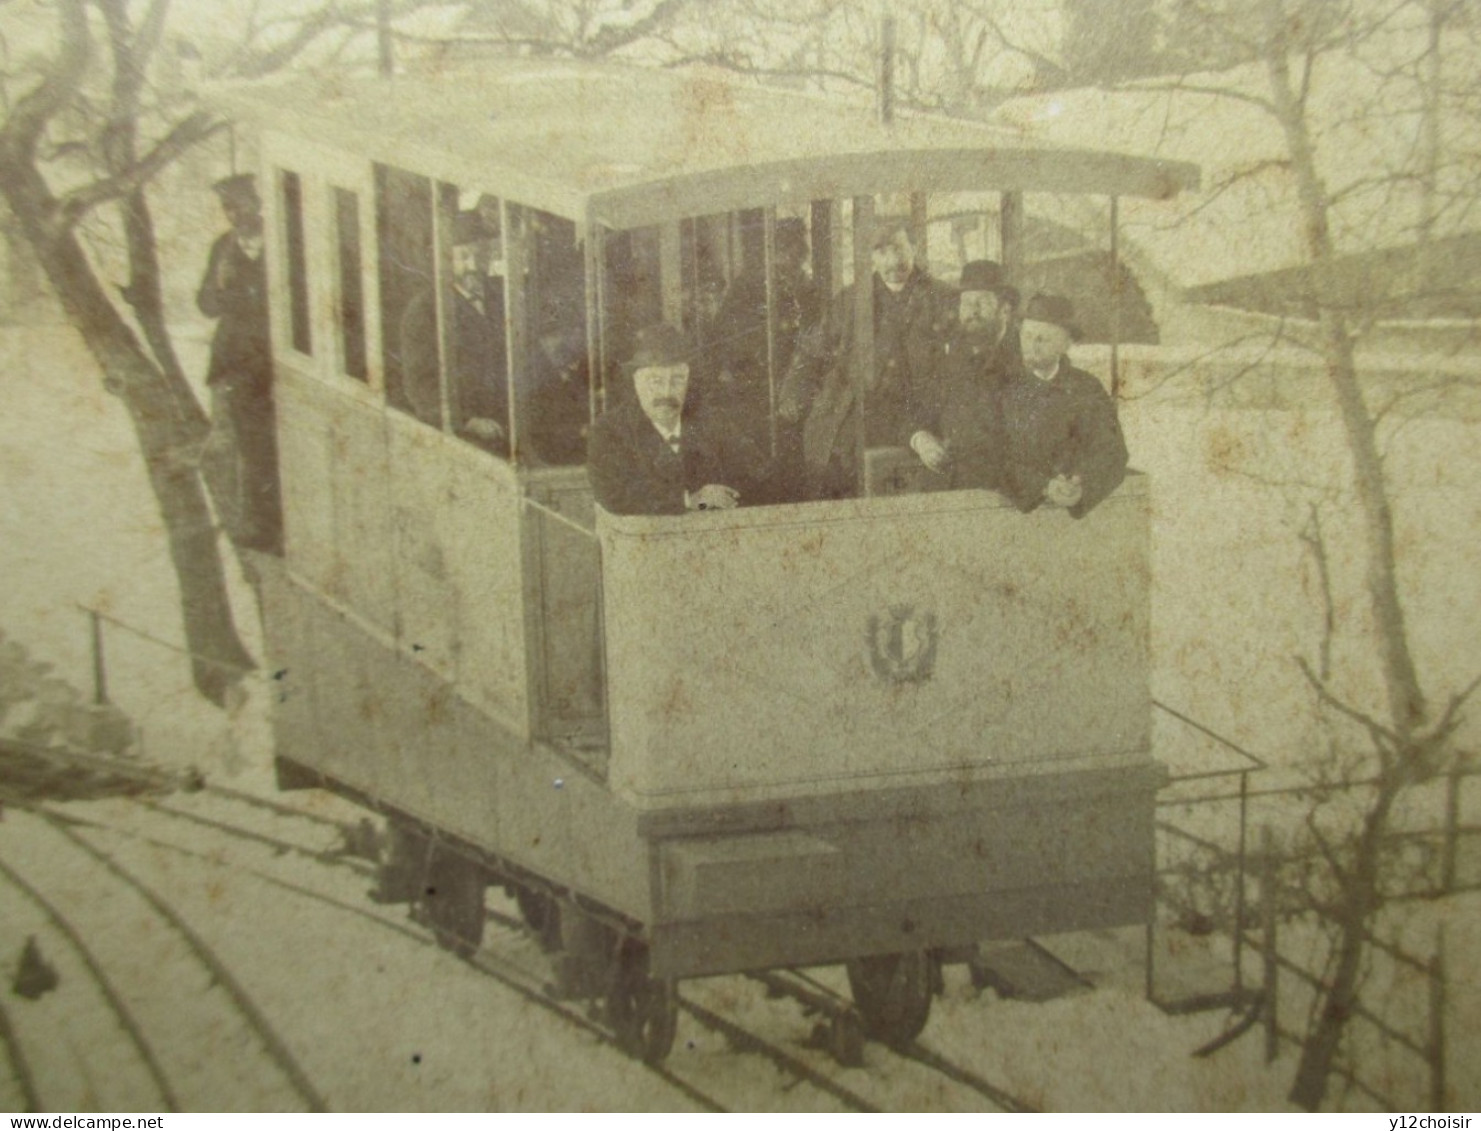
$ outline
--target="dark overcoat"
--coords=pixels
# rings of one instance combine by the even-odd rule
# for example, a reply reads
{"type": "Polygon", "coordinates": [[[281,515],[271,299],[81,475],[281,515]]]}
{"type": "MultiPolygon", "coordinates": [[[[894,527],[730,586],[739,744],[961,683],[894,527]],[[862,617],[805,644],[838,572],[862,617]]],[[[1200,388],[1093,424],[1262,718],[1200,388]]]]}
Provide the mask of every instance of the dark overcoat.
{"type": "MultiPolygon", "coordinates": [[[[453,428],[460,432],[472,418],[494,419],[507,434],[509,414],[504,300],[501,281],[489,279],[484,287],[483,308],[451,287],[452,345],[453,355],[447,367],[453,428]]],[[[436,313],[432,289],[428,286],[409,302],[400,327],[406,397],[416,416],[428,424],[440,425],[441,416],[436,313]]]]}
{"type": "Polygon", "coordinates": [[[700,414],[682,419],[680,452],[674,453],[635,399],[610,410],[596,420],[589,444],[588,472],[596,502],[610,513],[628,515],[674,515],[686,513],[684,494],[711,484],[730,486],[741,492],[743,502],[750,487],[742,455],[700,414]]]}
{"type": "MultiPolygon", "coordinates": [[[[916,270],[899,293],[892,292],[877,275],[873,275],[874,349],[873,376],[865,392],[865,444],[869,447],[905,445],[929,415],[929,402],[925,398],[947,324],[948,305],[943,291],[925,274],[916,270]]],[[[853,358],[858,345],[853,284],[839,292],[816,331],[804,336],[789,373],[783,399],[794,398],[808,407],[803,432],[804,455],[809,476],[819,488],[834,479],[849,479],[855,466],[858,432],[853,358]]]]}
{"type": "Polygon", "coordinates": [[[197,295],[198,306],[203,314],[218,321],[212,340],[207,382],[211,385],[226,383],[249,389],[267,389],[271,382],[271,359],[265,254],[252,259],[243,251],[233,231],[219,236],[212,245],[205,274],[197,295]]]}
{"type": "Polygon", "coordinates": [[[1057,475],[1080,476],[1083,497],[1068,511],[1072,517],[1081,518],[1115,490],[1124,478],[1129,457],[1114,402],[1097,378],[1062,359],[1054,380],[1043,381],[1021,367],[1004,384],[1001,395],[1004,449],[1002,473],[998,488],[1023,511],[1031,511],[1042,502],[1046,485],[1057,475]]]}

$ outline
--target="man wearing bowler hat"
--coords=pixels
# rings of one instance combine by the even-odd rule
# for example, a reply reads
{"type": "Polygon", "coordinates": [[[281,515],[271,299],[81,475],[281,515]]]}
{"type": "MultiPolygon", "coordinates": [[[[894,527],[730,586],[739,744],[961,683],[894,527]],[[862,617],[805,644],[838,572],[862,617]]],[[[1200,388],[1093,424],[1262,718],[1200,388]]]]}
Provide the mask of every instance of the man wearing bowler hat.
{"type": "Polygon", "coordinates": [[[1097,378],[1071,365],[1066,354],[1078,333],[1072,304],[1065,297],[1038,293],[1025,306],[1020,332],[1022,363],[1003,385],[1001,399],[1004,442],[1001,478],[996,487],[1026,513],[1043,504],[1065,508],[1073,518],[1081,518],[1115,490],[1125,476],[1128,454],[1113,401],[1097,378]]]}
{"type": "Polygon", "coordinates": [[[922,427],[910,438],[910,446],[929,469],[946,474],[953,487],[995,487],[1000,479],[1004,444],[1000,399],[1003,383],[1020,363],[1013,323],[1019,292],[1008,283],[1002,265],[990,260],[968,261],[961,274],[957,324],[942,348],[940,366],[923,400],[929,407],[922,417],[922,427]]]}
{"type": "Polygon", "coordinates": [[[252,174],[236,174],[212,185],[231,228],[214,241],[196,301],[203,315],[217,320],[206,378],[212,401],[211,458],[220,459],[229,473],[236,514],[224,513],[226,528],[237,545],[272,553],[281,552],[282,527],[272,384],[272,372],[261,203],[252,174]]]}
{"type": "MultiPolygon", "coordinates": [[[[445,360],[450,418],[454,432],[482,447],[507,456],[509,416],[504,294],[501,280],[489,275],[493,239],[478,210],[459,211],[453,222],[450,300],[443,319],[450,325],[449,344],[452,357],[445,360]]],[[[406,396],[417,418],[435,426],[441,425],[438,330],[433,290],[429,285],[409,302],[400,327],[406,396]]]]}
{"type": "Polygon", "coordinates": [[[680,515],[690,511],[733,509],[742,497],[735,485],[743,463],[721,432],[710,427],[702,415],[685,413],[691,359],[689,345],[680,330],[661,322],[638,332],[631,360],[626,367],[637,394],[596,419],[589,446],[588,472],[597,504],[613,514],[680,515]]]}

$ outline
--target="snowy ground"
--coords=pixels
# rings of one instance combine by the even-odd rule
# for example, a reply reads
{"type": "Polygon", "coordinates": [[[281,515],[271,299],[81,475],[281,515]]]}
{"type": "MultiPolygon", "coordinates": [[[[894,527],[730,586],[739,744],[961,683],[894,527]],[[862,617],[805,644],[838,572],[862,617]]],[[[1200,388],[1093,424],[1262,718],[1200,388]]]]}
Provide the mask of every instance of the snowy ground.
{"type": "MultiPolygon", "coordinates": [[[[230,958],[330,1106],[350,1108],[682,1107],[690,1101],[584,1033],[573,1032],[441,952],[353,915],[266,896],[241,848],[204,836],[193,864],[104,836],[96,845],[173,893],[199,933],[230,958]]],[[[1156,694],[1285,768],[1317,737],[1290,656],[1314,653],[1321,641],[1309,559],[1295,536],[1307,516],[1297,476],[1329,483],[1343,471],[1332,420],[1317,413],[1215,412],[1165,396],[1130,405],[1124,419],[1136,464],[1153,474],[1156,494],[1154,649],[1156,694]]],[[[5,328],[0,344],[6,411],[0,419],[0,626],[82,688],[91,680],[85,603],[169,642],[181,639],[172,578],[164,563],[162,538],[124,415],[66,329],[5,328]]],[[[1042,1004],[998,1000],[953,980],[925,1035],[932,1046],[1034,1104],[1055,1109],[1280,1109],[1293,1060],[1290,1048],[1268,1069],[1253,1034],[1208,1061],[1187,1054],[1219,1031],[1223,1015],[1170,1019],[1142,999],[1135,943],[1111,937],[1085,949],[1089,965],[1105,958],[1096,991],[1042,1004]]],[[[1481,451],[1475,426],[1433,417],[1407,425],[1390,447],[1390,466],[1407,489],[1398,517],[1407,579],[1418,596],[1410,610],[1424,675],[1465,681],[1481,668],[1481,572],[1474,569],[1481,518],[1481,451]]],[[[111,630],[107,638],[110,693],[141,725],[143,756],[168,766],[198,765],[213,782],[271,795],[265,685],[258,679],[227,713],[201,705],[177,656],[153,643],[111,630]]],[[[56,1109],[106,1099],[105,1105],[148,1107],[138,1065],[110,1068],[118,1044],[97,1003],[54,995],[5,1005],[44,1038],[38,1071],[59,1088],[56,1109]]],[[[128,906],[89,908],[93,929],[122,947],[114,961],[132,963],[141,1010],[217,992],[173,959],[181,945],[127,932],[128,906]]],[[[293,1107],[280,1072],[237,1082],[218,1055],[180,1070],[183,1107],[293,1107]]],[[[678,1056],[709,1058],[709,1072],[745,1076],[744,1104],[783,1108],[802,1097],[703,1038],[687,1049],[683,1030],[678,1056]]],[[[0,861],[45,872],[57,859],[44,828],[17,814],[0,825],[0,861]]],[[[1424,913],[1449,919],[1452,967],[1463,972],[1478,950],[1476,900],[1424,913]]],[[[9,892],[0,906],[0,969],[41,926],[9,892]]],[[[1219,755],[1161,720],[1159,755],[1179,769],[1219,755]]],[[[1450,1009],[1452,1032],[1467,1032],[1481,1014],[1475,986],[1460,975],[1450,1009]]],[[[229,563],[240,627],[255,652],[259,636],[252,594],[229,563]]],[[[1349,532],[1331,529],[1333,571],[1350,574],[1358,558],[1349,532]]],[[[204,1010],[196,1023],[207,1048],[238,1041],[204,1010]]],[[[892,1106],[944,1106],[948,1101],[906,1089],[889,1092],[892,1106]]],[[[154,818],[131,802],[109,802],[144,835],[154,818]]],[[[365,882],[336,877],[336,898],[364,903],[365,882]]],[[[303,860],[295,882],[325,884],[321,866],[303,860]]],[[[83,984],[75,959],[59,958],[65,985],[83,984]]],[[[1475,1048],[1457,1039],[1451,1064],[1474,1063],[1475,1048]]],[[[1414,947],[1425,954],[1431,935],[1410,915],[1414,947]]],[[[739,1016],[766,1006],[736,991],[739,1016]]],[[[1359,609],[1339,606],[1344,625],[1358,620],[1359,609]]]]}

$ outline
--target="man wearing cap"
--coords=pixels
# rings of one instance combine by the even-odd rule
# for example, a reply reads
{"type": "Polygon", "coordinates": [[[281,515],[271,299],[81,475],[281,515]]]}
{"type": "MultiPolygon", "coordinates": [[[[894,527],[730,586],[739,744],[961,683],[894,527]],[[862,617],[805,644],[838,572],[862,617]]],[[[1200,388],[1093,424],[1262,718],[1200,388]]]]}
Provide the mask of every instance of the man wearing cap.
{"type": "Polygon", "coordinates": [[[958,321],[942,350],[936,378],[923,402],[929,406],[922,418],[924,426],[911,437],[910,445],[922,462],[933,471],[948,474],[953,487],[995,487],[1001,475],[1000,462],[1004,448],[1000,399],[1003,383],[1020,362],[1012,324],[1018,296],[998,262],[977,259],[964,265],[959,286],[958,321]]]}
{"type": "Polygon", "coordinates": [[[681,332],[664,322],[639,331],[628,367],[636,395],[598,418],[591,435],[588,470],[596,502],[613,514],[679,515],[694,510],[723,510],[738,506],[741,493],[730,485],[741,461],[728,457],[726,440],[701,415],[684,413],[689,377],[690,347],[681,332]]]}
{"type": "MultiPolygon", "coordinates": [[[[872,237],[874,338],[874,371],[865,378],[865,446],[904,446],[919,428],[924,411],[922,395],[934,369],[937,348],[945,329],[944,306],[936,284],[917,266],[915,249],[904,218],[889,217],[879,220],[872,237]]],[[[802,339],[782,391],[778,412],[785,419],[804,419],[803,446],[810,491],[814,497],[844,497],[854,492],[858,471],[855,379],[849,361],[856,345],[854,286],[850,285],[836,296],[820,327],[802,339]]]]}
{"type": "Polygon", "coordinates": [[[281,551],[282,527],[272,385],[272,373],[261,204],[252,174],[237,174],[213,184],[231,229],[214,241],[196,301],[203,315],[217,320],[206,379],[212,398],[213,449],[226,457],[239,513],[226,523],[235,543],[274,554],[281,551]]]}
{"type": "Polygon", "coordinates": [[[1002,423],[1005,440],[999,489],[1025,513],[1045,503],[1066,509],[1072,517],[1081,518],[1115,490],[1125,476],[1128,454],[1113,401],[1096,377],[1071,365],[1065,355],[1077,332],[1072,303],[1060,296],[1039,293],[1026,304],[1020,331],[1022,363],[1004,384],[1001,395],[1002,423]]]}
{"type": "MultiPolygon", "coordinates": [[[[464,211],[455,216],[451,260],[451,308],[443,316],[450,325],[451,356],[446,365],[450,417],[454,431],[488,449],[506,454],[508,445],[508,391],[504,299],[501,282],[488,274],[493,243],[478,211],[464,211]]],[[[416,416],[427,423],[441,426],[441,396],[437,320],[433,289],[429,285],[409,302],[400,326],[405,396],[416,416]]]]}

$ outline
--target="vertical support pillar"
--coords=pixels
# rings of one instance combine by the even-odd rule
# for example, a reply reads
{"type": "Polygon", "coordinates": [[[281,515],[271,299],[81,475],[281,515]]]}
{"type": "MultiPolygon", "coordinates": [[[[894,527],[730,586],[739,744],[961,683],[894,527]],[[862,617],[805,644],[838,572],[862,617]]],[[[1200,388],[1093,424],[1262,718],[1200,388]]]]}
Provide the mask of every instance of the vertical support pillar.
{"type": "Polygon", "coordinates": [[[394,42],[391,24],[392,0],[377,0],[376,9],[377,42],[378,54],[378,73],[383,77],[392,77],[394,73],[394,42]]]}
{"type": "Polygon", "coordinates": [[[1234,964],[1234,990],[1237,995],[1242,995],[1243,987],[1242,955],[1244,942],[1247,870],[1246,865],[1247,842],[1248,770],[1240,772],[1238,845],[1233,938],[1234,964]]]}
{"type": "Polygon", "coordinates": [[[849,361],[853,386],[856,433],[855,441],[857,492],[861,498],[867,494],[866,444],[867,438],[867,390],[874,376],[875,360],[872,247],[874,223],[874,201],[872,196],[853,197],[853,300],[853,347],[849,361]]]}
{"type": "Polygon", "coordinates": [[[670,221],[659,225],[659,263],[661,308],[663,320],[680,329],[683,324],[683,291],[682,244],[679,221],[670,221]]]}
{"type": "Polygon", "coordinates": [[[909,225],[909,234],[916,251],[916,266],[923,271],[929,271],[928,236],[928,194],[915,192],[910,194],[909,201],[910,216],[909,225]]]}
{"type": "Polygon", "coordinates": [[[107,684],[102,622],[101,615],[95,610],[89,610],[91,638],[91,650],[94,690],[94,704],[105,705],[109,703],[107,684]]]}
{"type": "Polygon", "coordinates": [[[1453,768],[1447,776],[1441,864],[1440,893],[1446,895],[1453,893],[1456,881],[1459,822],[1459,796],[1462,777],[1458,768],[1453,768]]]}
{"type": "Polygon", "coordinates": [[[461,419],[456,410],[457,390],[452,387],[450,375],[455,369],[457,346],[454,320],[451,316],[454,301],[451,265],[454,230],[458,207],[457,188],[434,181],[433,208],[434,278],[437,337],[439,352],[438,384],[441,404],[440,427],[443,432],[451,431],[461,419]]]}
{"type": "Polygon", "coordinates": [[[774,206],[766,206],[763,215],[763,253],[765,312],[766,356],[768,391],[769,450],[772,457],[776,456],[778,448],[777,403],[779,382],[778,361],[777,285],[775,275],[775,240],[776,214],[774,206]]]}
{"type": "Polygon", "coordinates": [[[1109,199],[1110,207],[1110,278],[1111,320],[1110,389],[1112,398],[1119,400],[1121,392],[1120,364],[1119,351],[1122,329],[1122,282],[1119,255],[1119,196],[1112,195],[1109,199]]]}
{"type": "Polygon", "coordinates": [[[1000,242],[1002,250],[1002,263],[1010,283],[1020,287],[1024,263],[1023,235],[1024,217],[1024,202],[1022,191],[1006,191],[1000,194],[1000,242]]]}
{"type": "Polygon", "coordinates": [[[1277,901],[1275,889],[1275,867],[1271,829],[1266,824],[1261,831],[1261,889],[1263,928],[1262,956],[1264,969],[1263,1010],[1265,1037],[1264,1051],[1266,1063],[1273,1062],[1278,1054],[1279,1044],[1278,1020],[1277,901]]]}
{"type": "Polygon", "coordinates": [[[887,126],[892,124],[894,116],[894,82],[896,29],[893,17],[886,15],[881,19],[881,32],[877,79],[877,114],[880,124],[887,126]]]}
{"type": "Polygon", "coordinates": [[[1155,895],[1156,876],[1154,871],[1152,882],[1154,889],[1150,912],[1145,926],[1144,981],[1144,996],[1147,1001],[1156,1004],[1155,987],[1155,950],[1157,907],[1155,895]]]}
{"type": "Polygon", "coordinates": [[[835,206],[832,200],[816,200],[811,203],[811,222],[810,229],[813,278],[820,303],[825,304],[834,291],[838,273],[835,268],[835,233],[837,229],[835,206]]]}
{"type": "Polygon", "coordinates": [[[1446,992],[1445,931],[1443,922],[1436,927],[1435,948],[1428,968],[1429,992],[1429,1052],[1431,1073],[1430,1086],[1430,1111],[1437,1112],[1444,1111],[1447,1089],[1445,1024],[1446,992]]]}
{"type": "Polygon", "coordinates": [[[605,406],[606,344],[605,307],[605,262],[604,229],[594,218],[588,217],[585,232],[585,289],[589,423],[593,425],[605,406]]]}
{"type": "Polygon", "coordinates": [[[524,207],[510,205],[506,198],[500,197],[499,204],[501,237],[504,255],[504,314],[509,432],[508,442],[511,459],[518,463],[521,457],[520,437],[525,398],[520,391],[531,388],[530,345],[526,286],[544,287],[544,280],[537,279],[529,272],[526,215],[524,207]]]}

